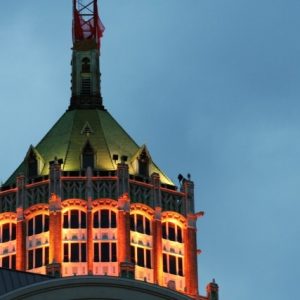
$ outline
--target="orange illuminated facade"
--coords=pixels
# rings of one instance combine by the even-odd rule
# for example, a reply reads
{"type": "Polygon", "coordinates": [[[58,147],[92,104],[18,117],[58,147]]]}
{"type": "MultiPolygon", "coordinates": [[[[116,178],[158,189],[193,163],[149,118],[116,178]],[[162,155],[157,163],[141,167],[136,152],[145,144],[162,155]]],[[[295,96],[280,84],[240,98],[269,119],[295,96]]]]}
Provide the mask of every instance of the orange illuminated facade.
{"type": "Polygon", "coordinates": [[[194,211],[194,185],[189,176],[181,179],[179,188],[155,165],[146,146],[139,147],[107,112],[103,105],[100,89],[100,71],[99,67],[100,41],[104,28],[99,26],[97,1],[89,1],[88,7],[89,16],[85,11],[84,1],[76,0],[74,4],[72,76],[72,95],[70,105],[68,110],[36,147],[31,146],[22,163],[0,190],[0,267],[8,268],[60,277],[88,275],[123,277],[147,282],[178,291],[194,299],[218,300],[218,286],[214,283],[208,284],[206,296],[200,296],[198,292],[196,221],[204,213],[194,211]]]}

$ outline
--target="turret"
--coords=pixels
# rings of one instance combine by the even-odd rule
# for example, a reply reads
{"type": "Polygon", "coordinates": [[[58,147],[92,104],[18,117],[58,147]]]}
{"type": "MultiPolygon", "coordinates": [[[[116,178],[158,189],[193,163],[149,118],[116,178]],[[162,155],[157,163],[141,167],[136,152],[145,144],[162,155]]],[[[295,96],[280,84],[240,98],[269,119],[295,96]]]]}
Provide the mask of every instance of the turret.
{"type": "Polygon", "coordinates": [[[97,0],[92,1],[88,0],[73,0],[73,45],[72,64],[72,84],[71,89],[72,91],[71,102],[68,110],[79,109],[95,109],[93,108],[103,109],[102,98],[101,94],[100,81],[101,74],[99,65],[100,49],[100,40],[104,31],[104,27],[99,18],[97,4],[97,0]]]}

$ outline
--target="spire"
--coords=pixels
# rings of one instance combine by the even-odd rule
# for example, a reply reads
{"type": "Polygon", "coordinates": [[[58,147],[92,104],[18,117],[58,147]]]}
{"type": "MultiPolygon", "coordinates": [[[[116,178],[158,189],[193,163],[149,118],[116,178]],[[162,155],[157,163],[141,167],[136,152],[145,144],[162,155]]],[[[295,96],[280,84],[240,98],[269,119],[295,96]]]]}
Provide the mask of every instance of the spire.
{"type": "Polygon", "coordinates": [[[100,20],[98,11],[97,0],[73,0],[73,29],[72,27],[73,41],[72,70],[72,95],[69,110],[78,109],[104,109],[102,102],[100,83],[100,79],[101,75],[100,71],[99,62],[101,40],[105,28],[100,20]]]}

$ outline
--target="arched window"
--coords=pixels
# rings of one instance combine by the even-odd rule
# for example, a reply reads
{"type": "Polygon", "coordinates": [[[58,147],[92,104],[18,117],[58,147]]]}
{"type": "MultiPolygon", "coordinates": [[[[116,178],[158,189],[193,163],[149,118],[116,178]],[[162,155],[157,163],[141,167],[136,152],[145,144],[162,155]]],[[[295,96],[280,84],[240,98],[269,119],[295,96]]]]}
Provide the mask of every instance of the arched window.
{"type": "Polygon", "coordinates": [[[145,149],[144,149],[138,159],[139,173],[139,175],[145,177],[149,177],[149,158],[145,149]]]}
{"type": "Polygon", "coordinates": [[[103,210],[96,211],[94,214],[93,223],[93,227],[96,228],[116,228],[116,214],[114,211],[106,209],[101,209],[103,210]]]}
{"type": "Polygon", "coordinates": [[[49,216],[44,214],[40,214],[32,218],[27,221],[27,236],[31,236],[36,234],[40,234],[40,233],[49,231],[49,216]]]}
{"type": "Polygon", "coordinates": [[[90,73],[90,59],[86,57],[82,59],[82,65],[81,72],[84,73],[90,73]]]}
{"type": "Polygon", "coordinates": [[[151,224],[149,219],[143,215],[139,214],[132,214],[130,217],[130,228],[133,232],[134,231],[144,234],[149,235],[151,234],[151,224]]]}
{"type": "Polygon", "coordinates": [[[11,241],[16,239],[16,224],[12,223],[4,223],[0,228],[0,235],[1,233],[0,239],[0,243],[5,243],[9,241],[11,241]]]}
{"type": "Polygon", "coordinates": [[[68,210],[70,211],[66,211],[63,216],[63,228],[73,228],[71,229],[80,228],[86,228],[86,213],[82,211],[78,210],[68,210]]]}
{"type": "Polygon", "coordinates": [[[38,162],[35,153],[32,151],[30,151],[30,153],[27,159],[27,174],[28,178],[32,178],[37,176],[38,174],[38,162]]]}
{"type": "Polygon", "coordinates": [[[94,153],[93,149],[90,144],[91,143],[87,142],[82,152],[82,168],[85,169],[89,167],[94,168],[94,153]]]}
{"type": "Polygon", "coordinates": [[[176,224],[171,222],[164,222],[162,225],[162,235],[164,239],[169,239],[167,240],[175,241],[181,243],[183,242],[182,233],[182,228],[176,224]]]}

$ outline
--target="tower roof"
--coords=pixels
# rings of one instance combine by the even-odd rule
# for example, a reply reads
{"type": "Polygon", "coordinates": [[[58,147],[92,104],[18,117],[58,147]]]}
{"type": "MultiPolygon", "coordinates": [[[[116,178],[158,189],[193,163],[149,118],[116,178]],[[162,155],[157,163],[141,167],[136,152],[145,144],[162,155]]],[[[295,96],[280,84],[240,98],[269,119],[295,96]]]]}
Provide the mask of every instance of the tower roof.
{"type": "MultiPolygon", "coordinates": [[[[118,157],[126,156],[129,167],[129,173],[132,175],[139,175],[134,163],[145,146],[140,147],[125,131],[110,114],[107,110],[91,109],[79,109],[65,112],[62,116],[39,143],[36,147],[31,146],[24,160],[13,174],[4,185],[14,184],[18,175],[27,173],[27,158],[32,150],[39,161],[39,172],[41,176],[49,174],[49,162],[55,159],[62,159],[62,171],[78,171],[82,169],[82,152],[87,144],[93,149],[95,156],[95,169],[103,171],[111,171],[116,169],[117,160],[113,160],[113,155],[118,155],[118,157]]],[[[154,173],[159,173],[162,183],[174,185],[172,181],[157,167],[150,157],[149,166],[149,174],[154,173]]]]}

